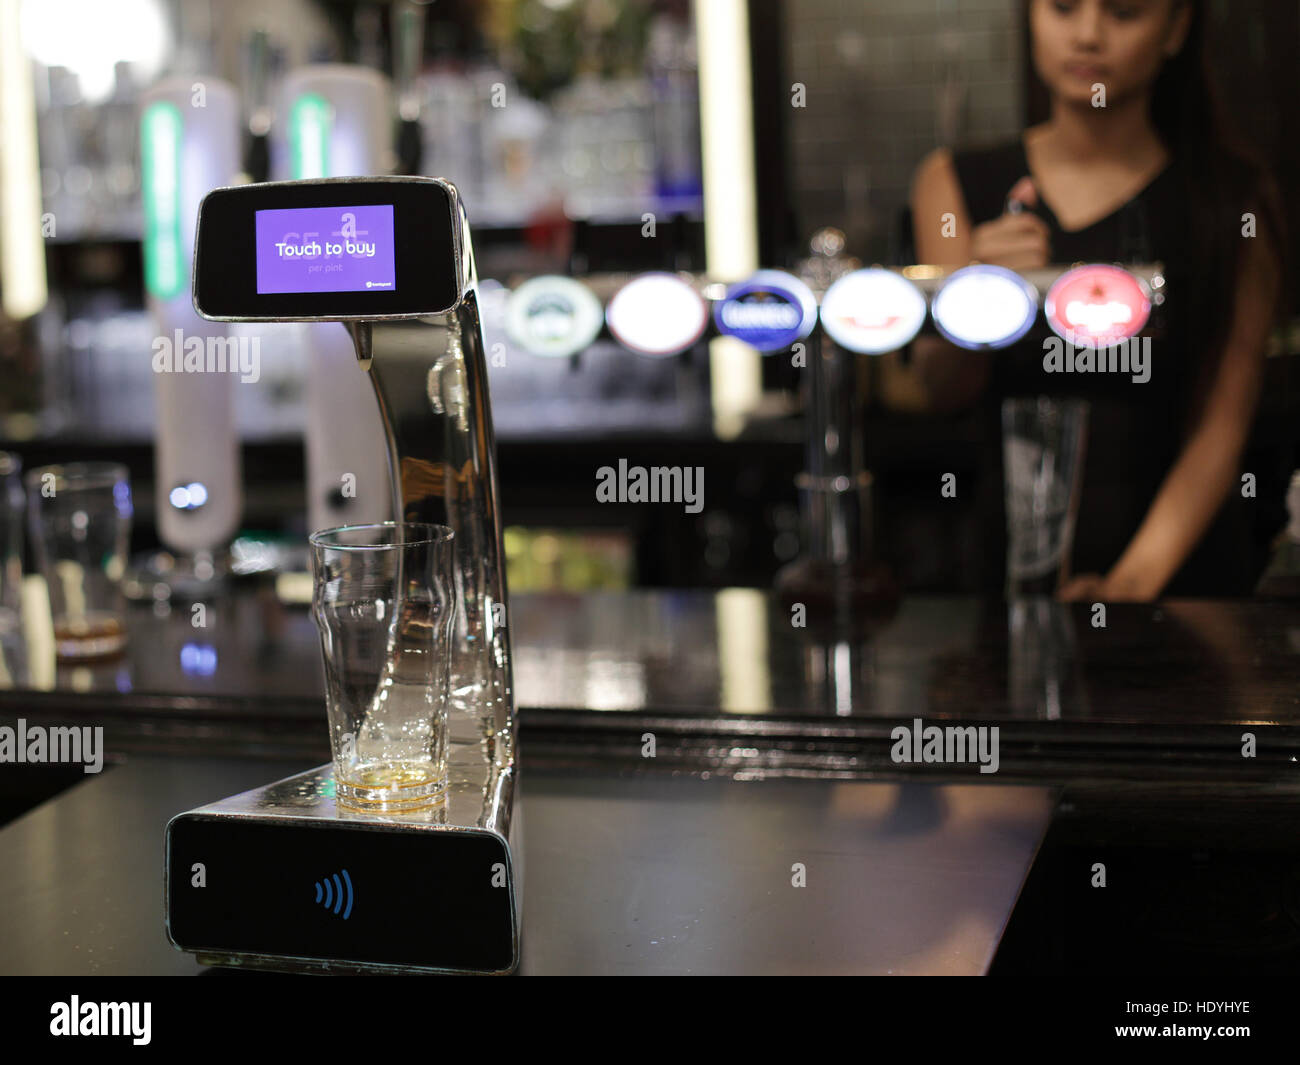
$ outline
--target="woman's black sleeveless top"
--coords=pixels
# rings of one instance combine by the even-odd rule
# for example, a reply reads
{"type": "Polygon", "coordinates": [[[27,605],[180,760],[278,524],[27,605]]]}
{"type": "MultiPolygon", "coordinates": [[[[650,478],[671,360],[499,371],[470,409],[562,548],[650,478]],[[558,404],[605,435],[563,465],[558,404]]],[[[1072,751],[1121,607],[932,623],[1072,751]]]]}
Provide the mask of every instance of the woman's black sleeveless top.
{"type": "MultiPolygon", "coordinates": [[[[1034,211],[1049,225],[1051,262],[1164,263],[1167,282],[1165,304],[1155,309],[1147,333],[1152,334],[1148,381],[1139,384],[1120,372],[1047,372],[1043,366],[1043,342],[1050,334],[1041,318],[1021,342],[991,354],[992,374],[982,402],[984,448],[978,505],[987,551],[982,586],[987,593],[999,594],[1004,586],[1006,538],[1000,412],[1003,397],[1043,395],[1080,398],[1089,401],[1088,433],[1071,572],[1107,574],[1133,537],[1180,451],[1193,387],[1202,360],[1211,356],[1198,341],[1197,309],[1180,300],[1190,259],[1186,193],[1181,164],[1175,160],[1135,197],[1109,215],[1078,231],[1066,231],[1042,201],[1034,211]]],[[[1248,516],[1239,491],[1234,489],[1205,535],[1161,594],[1168,596],[1249,595],[1258,569],[1248,516]]],[[[1021,139],[1012,144],[954,152],[954,164],[972,226],[989,221],[1004,213],[1007,193],[1030,170],[1021,139]]]]}

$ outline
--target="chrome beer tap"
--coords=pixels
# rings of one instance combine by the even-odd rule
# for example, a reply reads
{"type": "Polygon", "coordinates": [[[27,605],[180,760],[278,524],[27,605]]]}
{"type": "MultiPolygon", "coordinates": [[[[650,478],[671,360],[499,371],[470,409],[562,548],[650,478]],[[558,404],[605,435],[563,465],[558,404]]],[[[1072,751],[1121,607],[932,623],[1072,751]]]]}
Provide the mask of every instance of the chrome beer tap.
{"type": "MultiPolygon", "coordinates": [[[[475,264],[466,212],[455,187],[439,178],[383,177],[277,182],[215,190],[202,201],[195,247],[194,304],[206,319],[243,322],[338,321],[346,327],[355,348],[357,373],[366,376],[375,399],[386,445],[394,516],[401,522],[441,524],[453,530],[453,563],[458,605],[450,652],[448,784],[440,816],[422,819],[349,812],[337,803],[333,767],[328,765],[179,815],[167,826],[168,931],[174,944],[211,964],[332,971],[509,972],[519,965],[521,869],[518,847],[516,736],[504,558],[494,438],[475,264]],[[372,909],[359,907],[350,920],[376,920],[359,940],[316,923],[311,908],[300,910],[295,895],[272,900],[273,915],[249,925],[214,895],[189,891],[186,873],[194,855],[213,854],[228,868],[241,863],[258,835],[273,828],[284,881],[316,862],[350,859],[358,894],[414,879],[442,909],[399,935],[372,909]],[[309,238],[323,243],[326,257],[316,264],[278,262],[276,248],[308,244],[309,238]],[[351,259],[336,228],[341,219],[368,226],[363,259],[351,259]],[[430,869],[438,870],[435,886],[425,882],[430,869]]],[[[389,657],[393,658],[396,627],[389,630],[389,657]]]]}

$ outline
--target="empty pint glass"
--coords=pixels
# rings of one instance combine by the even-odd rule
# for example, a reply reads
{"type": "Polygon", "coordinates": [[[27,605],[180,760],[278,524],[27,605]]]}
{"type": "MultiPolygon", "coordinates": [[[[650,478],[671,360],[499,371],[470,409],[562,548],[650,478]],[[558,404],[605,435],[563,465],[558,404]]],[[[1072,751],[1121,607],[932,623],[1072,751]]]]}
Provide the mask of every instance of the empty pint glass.
{"type": "Polygon", "coordinates": [[[447,739],[449,655],[456,598],[453,570],[453,531],[439,525],[390,522],[330,529],[312,534],[313,610],[322,645],[337,802],[340,809],[380,813],[411,813],[435,809],[445,801],[447,783],[447,739]]]}
{"type": "Polygon", "coordinates": [[[1041,397],[1005,399],[1002,406],[1004,481],[1007,524],[1007,598],[1054,594],[1071,553],[1086,440],[1088,403],[1077,400],[1063,400],[1041,397]]]}

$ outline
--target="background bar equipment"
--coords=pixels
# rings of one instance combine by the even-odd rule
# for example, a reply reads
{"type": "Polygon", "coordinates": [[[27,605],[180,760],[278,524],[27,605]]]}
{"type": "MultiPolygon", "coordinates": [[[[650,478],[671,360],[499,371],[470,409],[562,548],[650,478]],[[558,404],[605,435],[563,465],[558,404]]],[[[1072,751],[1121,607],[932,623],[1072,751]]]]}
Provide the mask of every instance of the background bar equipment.
{"type": "Polygon", "coordinates": [[[198,593],[220,574],[219,553],[237,529],[242,510],[241,461],[234,414],[234,387],[248,339],[232,337],[226,325],[202,320],[193,309],[190,292],[195,220],[201,199],[214,188],[227,184],[239,171],[240,114],[237,93],[230,84],[210,76],[166,78],[143,95],[141,121],[142,191],[144,214],[144,266],[148,305],[156,325],[153,360],[156,413],[156,501],[159,539],[177,555],[174,565],[157,569],[163,558],[155,558],[152,588],[165,581],[174,596],[198,593]]]}

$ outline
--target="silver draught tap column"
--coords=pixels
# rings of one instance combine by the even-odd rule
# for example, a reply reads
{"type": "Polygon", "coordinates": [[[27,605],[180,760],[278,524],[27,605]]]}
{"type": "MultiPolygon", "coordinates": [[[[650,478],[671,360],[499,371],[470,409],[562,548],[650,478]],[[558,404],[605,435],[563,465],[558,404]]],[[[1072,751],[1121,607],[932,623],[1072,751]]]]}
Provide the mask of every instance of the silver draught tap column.
{"type": "MultiPolygon", "coordinates": [[[[387,455],[392,514],[401,522],[450,526],[458,607],[451,644],[446,795],[436,818],[356,811],[340,801],[331,764],[180,814],[169,823],[166,838],[167,931],[174,945],[207,963],[314,971],[509,972],[519,966],[522,874],[515,727],[505,570],[494,436],[474,258],[466,214],[457,190],[444,180],[418,177],[365,177],[275,182],[216,190],[200,209],[195,258],[194,306],[207,319],[244,322],[341,322],[351,338],[357,360],[327,366],[331,373],[355,373],[364,383],[358,417],[378,411],[387,455]],[[236,892],[254,877],[263,887],[255,907],[236,892]],[[310,893],[340,883],[328,913],[310,893]],[[202,882],[196,870],[221,870],[202,882]]],[[[398,574],[399,588],[423,578],[398,574]]],[[[390,629],[389,658],[397,654],[390,629]]]]}
{"type": "MultiPolygon", "coordinates": [[[[487,390],[487,373],[472,252],[465,254],[465,295],[454,309],[441,316],[416,320],[349,324],[361,366],[370,376],[388,437],[395,492],[393,510],[403,521],[445,524],[454,530],[458,610],[452,665],[452,764],[477,757],[469,747],[485,742],[493,766],[510,766],[513,756],[513,708],[502,535],[495,458],[495,442],[487,390]]],[[[452,787],[469,783],[461,777],[452,787]]]]}
{"type": "MultiPolygon", "coordinates": [[[[807,627],[811,634],[861,635],[894,614],[900,593],[890,571],[874,557],[872,475],[865,469],[855,357],[830,341],[819,328],[809,338],[805,401],[807,433],[807,469],[795,479],[800,495],[804,545],[801,556],[778,572],[775,588],[786,604],[803,603],[807,609],[807,627]]],[[[844,235],[836,229],[822,229],[811,239],[812,256],[801,264],[800,276],[820,299],[835,281],[861,264],[844,254],[844,235]]]]}

